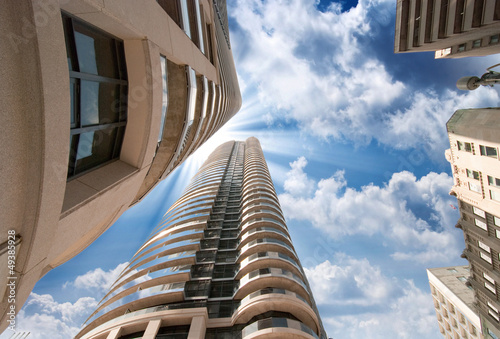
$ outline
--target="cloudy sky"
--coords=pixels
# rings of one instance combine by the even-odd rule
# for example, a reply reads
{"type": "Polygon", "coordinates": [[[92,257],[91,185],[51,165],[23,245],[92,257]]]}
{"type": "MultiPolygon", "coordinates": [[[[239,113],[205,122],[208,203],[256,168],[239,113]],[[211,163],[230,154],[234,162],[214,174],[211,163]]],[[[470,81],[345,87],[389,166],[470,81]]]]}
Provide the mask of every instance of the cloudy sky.
{"type": "Polygon", "coordinates": [[[67,338],[77,333],[82,323],[165,211],[174,202],[206,156],[223,141],[255,136],[260,139],[295,246],[307,274],[328,335],[333,338],[441,338],[430,295],[425,268],[467,264],[459,256],[464,247],[462,233],[453,227],[459,216],[455,198],[448,195],[452,182],[450,167],[444,158],[444,151],[448,146],[445,123],[457,108],[498,106],[499,94],[495,89],[481,88],[473,92],[461,92],[455,89],[455,80],[464,75],[481,75],[487,67],[498,62],[496,56],[458,60],[435,60],[432,53],[393,54],[395,10],[395,0],[351,0],[336,2],[312,0],[265,1],[257,0],[228,0],[231,41],[243,97],[243,106],[240,112],[189,160],[162,183],[139,205],[130,210],[94,244],[69,262],[50,272],[39,282],[18,317],[20,330],[32,332],[30,338],[67,338]]]}

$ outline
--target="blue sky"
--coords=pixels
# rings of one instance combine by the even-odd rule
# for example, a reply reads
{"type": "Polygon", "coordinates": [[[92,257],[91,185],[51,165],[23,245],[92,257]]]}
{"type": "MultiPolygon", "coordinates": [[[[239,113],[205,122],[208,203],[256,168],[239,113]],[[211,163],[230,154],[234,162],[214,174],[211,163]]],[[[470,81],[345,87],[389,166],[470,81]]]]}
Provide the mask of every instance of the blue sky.
{"type": "Polygon", "coordinates": [[[306,271],[328,335],[333,338],[440,338],[424,268],[467,264],[459,256],[464,247],[462,232],[454,228],[459,216],[455,198],[448,195],[452,182],[450,167],[444,158],[444,151],[448,146],[445,123],[457,108],[498,106],[499,96],[495,89],[481,88],[473,92],[460,92],[454,88],[456,80],[464,75],[481,75],[487,67],[498,62],[495,56],[457,60],[434,60],[433,53],[393,54],[395,1],[381,0],[340,1],[290,0],[286,1],[228,0],[231,41],[243,97],[243,106],[240,112],[140,204],[130,209],[100,239],[71,261],[49,272],[37,285],[18,317],[20,330],[32,331],[30,338],[68,338],[75,333],[117,275],[170,205],[174,202],[206,156],[223,141],[255,136],[260,139],[296,249],[306,271]]]}

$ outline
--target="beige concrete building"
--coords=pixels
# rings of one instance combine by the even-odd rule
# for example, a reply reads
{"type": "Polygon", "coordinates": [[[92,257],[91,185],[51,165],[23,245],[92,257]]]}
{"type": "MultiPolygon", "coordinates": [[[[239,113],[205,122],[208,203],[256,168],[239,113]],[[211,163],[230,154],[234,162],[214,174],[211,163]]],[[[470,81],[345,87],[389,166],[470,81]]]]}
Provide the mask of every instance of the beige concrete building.
{"type": "Polygon", "coordinates": [[[225,0],[20,0],[0,2],[0,97],[2,104],[0,119],[0,225],[1,281],[15,280],[15,289],[9,290],[3,282],[0,286],[1,302],[0,330],[6,326],[7,311],[12,305],[18,312],[40,276],[76,255],[100,235],[132,204],[137,202],[238,111],[241,99],[229,40],[225,0]],[[16,259],[11,266],[7,256],[15,250],[16,259]],[[15,295],[15,304],[8,301],[12,291],[15,295]]]}
{"type": "Polygon", "coordinates": [[[171,207],[101,301],[76,338],[140,338],[149,339],[171,335],[178,339],[263,338],[327,338],[325,333],[307,279],[293,246],[258,139],[250,138],[243,142],[227,142],[217,148],[202,166],[182,195],[171,207]]]}
{"type": "Polygon", "coordinates": [[[467,283],[470,274],[468,266],[451,267],[426,269],[438,321],[440,331],[446,339],[480,339],[484,338],[481,333],[481,325],[479,317],[475,311],[474,302],[474,293],[467,283]]]}
{"type": "Polygon", "coordinates": [[[499,39],[500,31],[500,0],[397,0],[396,16],[394,53],[411,52],[435,51],[435,58],[457,58],[473,56],[481,56],[499,53],[500,49],[499,39]]]}
{"type": "Polygon", "coordinates": [[[500,278],[500,161],[499,155],[500,137],[499,129],[500,125],[500,109],[494,108],[457,110],[447,123],[448,132],[450,143],[450,149],[446,151],[446,156],[451,165],[454,179],[454,184],[451,193],[457,197],[461,216],[456,226],[463,230],[466,247],[463,256],[469,260],[471,277],[470,281],[475,293],[475,306],[480,318],[483,331],[485,338],[500,338],[500,302],[498,297],[500,278]]]}

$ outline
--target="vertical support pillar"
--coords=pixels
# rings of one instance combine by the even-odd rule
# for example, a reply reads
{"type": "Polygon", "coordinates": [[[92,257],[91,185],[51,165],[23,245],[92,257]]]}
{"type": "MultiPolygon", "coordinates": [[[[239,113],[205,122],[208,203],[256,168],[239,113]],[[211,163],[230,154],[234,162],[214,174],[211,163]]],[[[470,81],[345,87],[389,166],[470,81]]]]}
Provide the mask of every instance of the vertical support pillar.
{"type": "Polygon", "coordinates": [[[155,339],[158,331],[161,325],[161,319],[155,319],[157,320],[153,320],[149,321],[148,325],[145,332],[143,336],[143,339],[155,339]]]}
{"type": "Polygon", "coordinates": [[[188,339],[201,339],[205,338],[206,326],[206,320],[204,316],[199,316],[192,318],[192,320],[188,336],[188,339]]]}
{"type": "Polygon", "coordinates": [[[116,328],[109,332],[107,337],[105,338],[108,339],[117,339],[121,333],[122,328],[120,327],[118,328],[116,328]]]}

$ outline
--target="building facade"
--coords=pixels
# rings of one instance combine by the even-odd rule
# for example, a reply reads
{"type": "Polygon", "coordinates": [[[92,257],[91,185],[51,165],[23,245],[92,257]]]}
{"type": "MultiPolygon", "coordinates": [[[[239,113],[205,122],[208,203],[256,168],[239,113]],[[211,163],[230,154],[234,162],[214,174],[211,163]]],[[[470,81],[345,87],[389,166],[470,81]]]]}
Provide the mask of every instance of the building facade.
{"type": "Polygon", "coordinates": [[[499,35],[500,31],[500,1],[496,0],[398,0],[396,10],[395,42],[394,53],[411,52],[435,51],[435,58],[457,58],[473,56],[481,56],[500,53],[499,35]]]}
{"type": "Polygon", "coordinates": [[[229,41],[225,0],[19,0],[0,3],[0,57],[2,64],[0,71],[0,96],[3,108],[0,117],[0,187],[2,191],[0,198],[0,254],[6,264],[9,245],[15,246],[16,258],[11,273],[2,268],[1,278],[15,278],[16,305],[8,304],[5,283],[1,289],[0,329],[6,328],[6,311],[13,305],[19,311],[38,279],[53,268],[65,262],[80,252],[101,234],[131,205],[141,200],[149,191],[236,113],[242,103],[229,41]]]}
{"type": "Polygon", "coordinates": [[[470,286],[467,282],[470,275],[468,266],[460,266],[456,267],[448,267],[427,269],[428,278],[438,321],[440,331],[446,339],[464,338],[471,339],[482,339],[480,318],[475,311],[474,302],[474,293],[470,286]]]}
{"type": "Polygon", "coordinates": [[[207,159],[177,202],[171,207],[101,301],[76,338],[146,338],[191,338],[327,338],[304,272],[293,246],[259,142],[256,138],[250,138],[243,142],[228,142],[218,147],[207,159]]]}
{"type": "Polygon", "coordinates": [[[456,111],[447,124],[448,133],[450,142],[450,149],[446,151],[446,156],[451,165],[454,179],[454,184],[450,194],[457,196],[461,216],[456,226],[463,230],[466,247],[462,255],[470,262],[470,283],[474,290],[475,296],[475,301],[474,305],[480,317],[484,338],[500,338],[500,301],[498,297],[500,278],[500,176],[499,156],[500,136],[497,131],[500,124],[500,110],[495,108],[486,109],[469,109],[456,111]]]}

